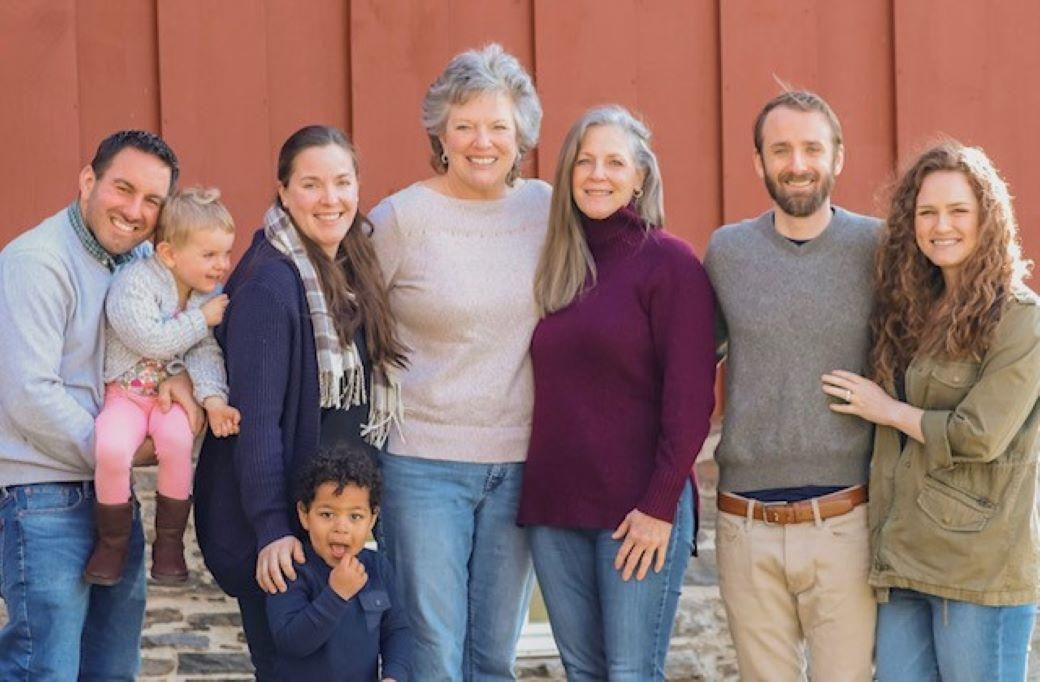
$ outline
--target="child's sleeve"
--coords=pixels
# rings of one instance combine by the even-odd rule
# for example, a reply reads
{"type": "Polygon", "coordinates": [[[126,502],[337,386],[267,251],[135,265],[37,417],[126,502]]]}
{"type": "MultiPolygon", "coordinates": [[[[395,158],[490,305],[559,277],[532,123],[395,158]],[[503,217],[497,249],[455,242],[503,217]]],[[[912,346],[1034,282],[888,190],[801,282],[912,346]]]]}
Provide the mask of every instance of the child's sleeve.
{"type": "Polygon", "coordinates": [[[227,402],[229,392],[224,358],[220,347],[212,333],[208,333],[205,337],[189,350],[184,358],[184,364],[193,382],[195,398],[200,405],[207,397],[218,397],[227,402]]]}
{"type": "Polygon", "coordinates": [[[381,678],[391,678],[399,682],[405,682],[410,679],[410,653],[414,647],[413,637],[407,621],[406,610],[394,588],[393,572],[388,560],[383,555],[378,555],[380,570],[389,597],[390,607],[383,615],[380,634],[381,678]]]}
{"type": "Polygon", "coordinates": [[[304,575],[299,575],[295,581],[288,581],[288,591],[267,596],[267,611],[270,630],[278,653],[291,657],[305,657],[317,651],[330,638],[349,603],[341,598],[327,585],[321,588],[313,602],[304,575]]]}
{"type": "Polygon", "coordinates": [[[142,357],[163,361],[169,361],[183,354],[209,334],[203,313],[197,309],[189,310],[173,316],[164,314],[159,304],[157,294],[163,285],[149,271],[152,264],[147,261],[140,261],[129,266],[115,278],[109,290],[106,302],[106,314],[113,331],[127,348],[142,357]]]}

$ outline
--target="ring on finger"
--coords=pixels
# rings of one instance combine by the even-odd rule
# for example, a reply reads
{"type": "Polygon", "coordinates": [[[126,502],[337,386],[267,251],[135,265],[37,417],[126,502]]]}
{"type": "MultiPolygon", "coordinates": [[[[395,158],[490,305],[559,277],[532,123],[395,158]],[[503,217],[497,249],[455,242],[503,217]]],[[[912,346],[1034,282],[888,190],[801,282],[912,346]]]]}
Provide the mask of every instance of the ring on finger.
{"type": "Polygon", "coordinates": [[[845,389],[845,394],[844,398],[846,402],[851,403],[851,402],[853,395],[851,389],[845,389]]]}

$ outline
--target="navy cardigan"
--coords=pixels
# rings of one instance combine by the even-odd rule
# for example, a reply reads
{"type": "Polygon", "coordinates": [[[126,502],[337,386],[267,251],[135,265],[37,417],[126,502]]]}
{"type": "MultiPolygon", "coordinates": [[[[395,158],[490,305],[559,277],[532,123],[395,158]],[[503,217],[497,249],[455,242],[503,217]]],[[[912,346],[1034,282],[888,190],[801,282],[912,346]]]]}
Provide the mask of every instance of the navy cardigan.
{"type": "MultiPolygon", "coordinates": [[[[214,332],[225,356],[230,390],[229,403],[241,411],[240,435],[228,438],[216,438],[208,431],[195,474],[195,519],[198,541],[206,564],[220,587],[234,597],[260,592],[254,577],[258,550],[280,537],[292,534],[304,538],[293,504],[291,483],[298,468],[316,453],[322,426],[315,341],[303,284],[295,265],[268,243],[260,229],[224,288],[231,300],[222,324],[214,332]]],[[[368,410],[365,405],[351,410],[368,410]]]]}

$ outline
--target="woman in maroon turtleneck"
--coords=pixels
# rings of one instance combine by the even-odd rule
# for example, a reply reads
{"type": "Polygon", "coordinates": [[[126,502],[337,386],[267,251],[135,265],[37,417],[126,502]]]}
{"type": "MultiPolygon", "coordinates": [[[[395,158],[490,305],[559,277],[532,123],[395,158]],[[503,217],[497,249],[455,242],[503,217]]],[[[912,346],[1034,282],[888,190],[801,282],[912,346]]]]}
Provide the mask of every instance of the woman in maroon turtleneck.
{"type": "Polygon", "coordinates": [[[692,464],[708,432],[714,401],[713,293],[705,272],[688,245],[660,229],[663,222],[662,185],[646,127],[619,105],[591,109],[573,126],[564,143],[556,173],[547,240],[536,277],[536,299],[542,314],[531,344],[535,383],[533,426],[518,521],[527,527],[536,571],[568,679],[664,680],[664,663],[683,576],[691,552],[694,530],[692,464]]]}

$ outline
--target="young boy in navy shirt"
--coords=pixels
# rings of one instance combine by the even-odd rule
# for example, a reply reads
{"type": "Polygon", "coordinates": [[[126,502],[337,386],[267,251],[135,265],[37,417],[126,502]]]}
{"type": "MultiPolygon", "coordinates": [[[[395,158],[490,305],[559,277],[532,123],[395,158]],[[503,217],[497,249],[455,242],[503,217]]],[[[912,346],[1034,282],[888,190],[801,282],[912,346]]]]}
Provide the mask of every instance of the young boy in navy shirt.
{"type": "Polygon", "coordinates": [[[269,621],[278,656],[278,668],[285,679],[404,682],[409,679],[408,659],[412,641],[405,614],[393,592],[391,564],[382,556],[364,547],[376,520],[381,492],[381,476],[372,458],[362,445],[343,444],[318,454],[300,469],[297,485],[297,509],[301,523],[309,537],[305,544],[306,563],[296,566],[297,579],[289,583],[287,591],[268,596],[267,605],[269,621]]]}

